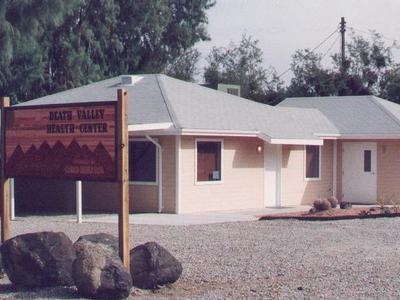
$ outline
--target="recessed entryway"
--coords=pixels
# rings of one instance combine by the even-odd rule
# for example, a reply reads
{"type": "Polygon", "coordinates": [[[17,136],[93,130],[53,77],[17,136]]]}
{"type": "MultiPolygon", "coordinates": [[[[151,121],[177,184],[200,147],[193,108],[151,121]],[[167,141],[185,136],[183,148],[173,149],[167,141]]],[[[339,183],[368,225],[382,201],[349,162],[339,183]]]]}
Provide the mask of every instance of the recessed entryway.
{"type": "Polygon", "coordinates": [[[353,203],[366,204],[372,204],[376,203],[377,195],[377,147],[376,143],[370,142],[344,142],[342,146],[342,185],[343,201],[348,201],[353,203]]]}

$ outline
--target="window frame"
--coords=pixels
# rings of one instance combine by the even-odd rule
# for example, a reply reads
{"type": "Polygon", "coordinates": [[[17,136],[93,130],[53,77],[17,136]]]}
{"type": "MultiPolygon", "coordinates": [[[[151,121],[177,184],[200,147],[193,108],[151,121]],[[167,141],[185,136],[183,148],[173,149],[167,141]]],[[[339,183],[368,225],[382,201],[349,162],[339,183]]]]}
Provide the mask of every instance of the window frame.
{"type": "Polygon", "coordinates": [[[304,166],[303,168],[304,176],[303,176],[305,181],[320,181],[321,179],[321,171],[322,153],[322,147],[319,145],[304,145],[304,149],[303,166],[304,166]],[[318,177],[307,177],[307,154],[307,149],[306,151],[307,146],[311,146],[318,147],[319,151],[318,171],[318,177]]]}
{"type": "Polygon", "coordinates": [[[194,181],[195,185],[209,185],[222,184],[223,182],[223,176],[224,172],[223,163],[224,143],[224,139],[204,138],[196,138],[195,141],[195,149],[194,154],[195,164],[194,181]],[[198,154],[197,156],[198,150],[198,142],[217,142],[221,143],[221,145],[220,152],[221,150],[220,157],[221,161],[220,180],[204,181],[198,181],[197,178],[198,177],[197,170],[198,154]]]}
{"type": "MultiPolygon", "coordinates": [[[[129,184],[136,185],[143,185],[156,186],[158,185],[159,177],[159,150],[157,146],[155,145],[149,140],[145,138],[129,138],[129,147],[131,142],[148,142],[152,144],[156,149],[155,155],[156,163],[156,180],[154,181],[134,181],[129,179],[129,184]]],[[[156,138],[153,139],[158,142],[158,139],[156,138]]],[[[128,170],[128,177],[129,175],[129,168],[128,170]]],[[[129,153],[129,148],[128,149],[128,155],[129,153]]],[[[129,159],[130,159],[129,155],[128,158],[129,159]]]]}

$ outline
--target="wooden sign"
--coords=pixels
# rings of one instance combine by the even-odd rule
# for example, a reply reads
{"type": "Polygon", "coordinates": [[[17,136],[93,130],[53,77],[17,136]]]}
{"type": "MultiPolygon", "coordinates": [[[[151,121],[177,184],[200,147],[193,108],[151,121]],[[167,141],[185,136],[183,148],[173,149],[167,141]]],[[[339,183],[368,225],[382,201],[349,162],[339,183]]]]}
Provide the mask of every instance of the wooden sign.
{"type": "Polygon", "coordinates": [[[5,164],[5,177],[33,177],[61,179],[112,181],[117,180],[116,156],[116,102],[100,102],[90,103],[82,104],[10,107],[5,109],[5,146],[4,150],[5,164]]]}

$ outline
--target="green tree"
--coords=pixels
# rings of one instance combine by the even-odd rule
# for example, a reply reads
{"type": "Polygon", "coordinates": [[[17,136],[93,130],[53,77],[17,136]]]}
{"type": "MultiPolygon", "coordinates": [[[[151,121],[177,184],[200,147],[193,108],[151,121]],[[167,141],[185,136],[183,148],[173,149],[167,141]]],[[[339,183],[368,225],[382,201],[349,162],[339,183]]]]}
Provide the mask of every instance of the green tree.
{"type": "Polygon", "coordinates": [[[167,64],[175,60],[198,41],[209,39],[206,30],[207,19],[206,10],[214,5],[214,0],[150,0],[146,1],[126,0],[34,0],[30,1],[16,0],[6,0],[0,3],[0,41],[5,42],[0,45],[0,94],[11,95],[14,99],[25,100],[89,83],[96,80],[127,73],[157,73],[163,71],[167,64]]]}
{"type": "Polygon", "coordinates": [[[299,50],[293,55],[293,60],[291,66],[293,72],[293,76],[287,89],[288,96],[325,96],[334,95],[336,91],[334,83],[334,74],[331,70],[323,68],[321,61],[322,57],[321,55],[313,52],[309,49],[299,50]]]}
{"type": "Polygon", "coordinates": [[[272,68],[269,70],[263,67],[263,53],[258,44],[259,41],[254,39],[250,36],[243,35],[239,45],[232,42],[228,48],[218,48],[214,47],[206,59],[208,64],[204,70],[204,79],[206,84],[213,88],[217,88],[218,83],[235,84],[240,85],[241,89],[241,96],[250,99],[261,102],[267,102],[267,95],[268,88],[273,89],[274,84],[269,80],[275,80],[275,85],[277,78],[272,68]]]}
{"type": "Polygon", "coordinates": [[[323,67],[321,61],[322,57],[320,53],[315,53],[308,49],[296,51],[293,57],[292,66],[293,76],[287,89],[288,96],[318,96],[341,95],[365,95],[372,94],[385,97],[389,99],[397,99],[395,94],[396,89],[396,85],[400,82],[397,76],[397,68],[393,60],[392,50],[397,46],[394,44],[387,46],[384,42],[382,36],[372,31],[372,39],[367,39],[361,36],[352,33],[350,40],[346,45],[346,58],[344,70],[343,69],[340,55],[336,54],[332,56],[332,63],[330,67],[323,67]]]}
{"type": "Polygon", "coordinates": [[[9,0],[4,0],[0,2],[0,94],[11,96],[13,101],[17,98],[27,99],[37,95],[41,95],[45,92],[42,87],[46,80],[46,52],[43,52],[43,46],[42,41],[47,34],[49,29],[58,26],[63,22],[64,16],[76,6],[76,1],[50,0],[33,0],[29,1],[17,0],[13,1],[9,0]]]}
{"type": "Polygon", "coordinates": [[[197,68],[197,64],[200,58],[201,54],[197,49],[191,48],[186,51],[180,56],[166,66],[165,73],[170,76],[178,79],[192,82],[195,81],[195,76],[199,74],[197,68]]]}
{"type": "Polygon", "coordinates": [[[371,30],[371,38],[367,39],[362,36],[351,33],[351,37],[350,42],[346,44],[346,52],[345,73],[341,72],[342,65],[340,56],[337,54],[332,57],[333,61],[334,69],[336,73],[336,80],[337,94],[342,95],[357,95],[370,94],[381,95],[382,91],[383,81],[386,75],[394,66],[393,56],[392,51],[397,47],[395,43],[388,46],[384,43],[382,35],[371,30]]]}

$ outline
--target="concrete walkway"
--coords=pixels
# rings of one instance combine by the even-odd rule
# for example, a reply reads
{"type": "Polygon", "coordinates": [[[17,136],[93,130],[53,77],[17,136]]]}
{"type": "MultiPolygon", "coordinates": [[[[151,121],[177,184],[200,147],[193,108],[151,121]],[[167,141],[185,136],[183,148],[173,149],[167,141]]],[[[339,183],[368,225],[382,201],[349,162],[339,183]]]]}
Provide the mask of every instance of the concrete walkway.
{"type": "MultiPolygon", "coordinates": [[[[165,214],[147,213],[131,214],[129,217],[129,223],[132,224],[161,225],[194,225],[233,222],[246,221],[254,221],[258,220],[257,216],[267,214],[273,214],[309,210],[310,206],[298,206],[294,207],[274,208],[269,208],[249,210],[237,210],[217,212],[211,212],[191,214],[183,214],[179,215],[173,214],[165,214]]],[[[83,222],[92,223],[117,223],[118,219],[117,214],[88,214],[83,216],[83,222]]],[[[76,219],[68,219],[72,222],[76,219]]]]}

